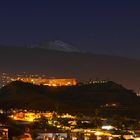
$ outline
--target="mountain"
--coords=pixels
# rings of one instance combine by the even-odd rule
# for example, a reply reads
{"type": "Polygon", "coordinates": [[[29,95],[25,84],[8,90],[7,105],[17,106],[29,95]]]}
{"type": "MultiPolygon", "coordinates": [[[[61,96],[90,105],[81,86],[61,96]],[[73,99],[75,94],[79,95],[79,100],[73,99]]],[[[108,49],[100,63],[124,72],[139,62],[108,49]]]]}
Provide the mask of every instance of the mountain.
{"type": "Polygon", "coordinates": [[[31,46],[33,48],[42,48],[48,50],[62,51],[65,52],[83,52],[81,51],[77,48],[64,42],[59,40],[54,40],[56,41],[52,41],[47,43],[43,43],[31,46]]]}
{"type": "Polygon", "coordinates": [[[120,57],[111,56],[103,55],[96,55],[89,53],[69,52],[57,51],[39,48],[35,48],[13,47],[0,47],[0,71],[2,72],[19,73],[25,72],[30,73],[34,73],[45,74],[49,77],[63,78],[67,77],[71,78],[72,77],[77,78],[79,82],[80,81],[86,80],[93,79],[93,80],[97,78],[103,80],[101,79],[116,81],[116,82],[121,84],[130,89],[139,90],[140,90],[140,61],[138,60],[131,59],[120,57]]]}
{"type": "MultiPolygon", "coordinates": [[[[129,115],[133,115],[128,111],[134,111],[132,112],[138,115],[140,114],[138,113],[140,105],[140,101],[139,97],[137,97],[135,93],[111,81],[109,81],[106,83],[98,83],[94,84],[80,85],[68,87],[53,87],[41,86],[33,85],[28,83],[24,83],[19,81],[15,81],[2,88],[0,91],[0,108],[4,108],[7,109],[11,108],[30,109],[35,109],[56,111],[65,112],[71,112],[88,113],[92,114],[96,108],[101,108],[101,106],[112,103],[117,103],[118,105],[112,110],[119,111],[118,114],[122,113],[126,114],[129,112],[128,116],[129,115]]],[[[102,113],[107,110],[106,109],[102,108],[102,113]]],[[[111,112],[111,116],[112,114],[114,112],[111,112]]]]}
{"type": "Polygon", "coordinates": [[[95,49],[94,53],[99,54],[103,54],[116,56],[120,56],[129,58],[136,59],[140,60],[140,54],[139,56],[140,52],[140,47],[134,43],[133,45],[129,45],[120,47],[118,47],[118,44],[114,45],[113,46],[115,47],[109,46],[102,46],[98,47],[94,46],[92,47],[93,49],[94,51],[95,49]]]}

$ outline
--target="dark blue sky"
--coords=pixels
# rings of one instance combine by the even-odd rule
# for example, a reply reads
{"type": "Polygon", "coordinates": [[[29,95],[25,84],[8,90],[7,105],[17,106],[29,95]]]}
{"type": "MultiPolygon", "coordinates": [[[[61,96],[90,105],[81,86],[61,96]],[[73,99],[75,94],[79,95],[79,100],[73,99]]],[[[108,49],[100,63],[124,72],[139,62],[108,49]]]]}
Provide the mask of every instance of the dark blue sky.
{"type": "Polygon", "coordinates": [[[72,44],[86,50],[90,50],[97,53],[105,53],[128,56],[134,55],[138,57],[140,53],[140,0],[0,0],[0,44],[27,44],[39,42],[43,41],[57,40],[61,40],[72,44]]]}

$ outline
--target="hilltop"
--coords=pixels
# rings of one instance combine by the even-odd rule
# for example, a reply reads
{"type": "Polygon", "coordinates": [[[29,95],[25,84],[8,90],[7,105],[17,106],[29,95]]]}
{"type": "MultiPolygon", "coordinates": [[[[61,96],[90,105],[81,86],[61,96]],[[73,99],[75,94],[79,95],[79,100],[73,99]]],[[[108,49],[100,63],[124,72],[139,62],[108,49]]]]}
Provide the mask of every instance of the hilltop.
{"type": "Polygon", "coordinates": [[[64,112],[68,112],[72,113],[76,112],[81,113],[93,113],[96,108],[101,108],[103,105],[111,103],[119,103],[119,105],[116,109],[121,106],[127,108],[124,112],[129,110],[129,111],[134,109],[134,108],[138,110],[139,106],[140,100],[133,91],[127,89],[111,81],[109,81],[106,83],[99,83],[93,84],[81,85],[66,87],[54,87],[42,86],[33,85],[28,83],[24,83],[19,81],[15,81],[2,88],[0,91],[0,108],[4,108],[6,109],[13,108],[34,109],[53,111],[64,112]]]}

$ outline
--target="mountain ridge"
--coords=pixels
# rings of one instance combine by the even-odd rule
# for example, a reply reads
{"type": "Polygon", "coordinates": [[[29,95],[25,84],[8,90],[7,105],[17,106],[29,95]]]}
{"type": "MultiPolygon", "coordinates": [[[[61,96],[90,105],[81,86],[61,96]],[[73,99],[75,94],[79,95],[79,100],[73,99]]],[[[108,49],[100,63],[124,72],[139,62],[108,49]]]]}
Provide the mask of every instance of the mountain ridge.
{"type": "Polygon", "coordinates": [[[18,73],[22,72],[33,73],[45,74],[49,77],[74,77],[78,79],[80,81],[99,78],[100,79],[105,79],[115,81],[122,84],[128,88],[136,90],[140,90],[139,84],[140,82],[140,72],[139,74],[140,68],[140,61],[138,60],[120,57],[115,56],[99,55],[89,53],[69,52],[71,53],[66,52],[50,50],[48,50],[37,48],[26,48],[20,47],[22,48],[14,47],[0,47],[0,68],[1,72],[7,72],[18,73]]]}
{"type": "Polygon", "coordinates": [[[72,45],[66,43],[60,40],[53,40],[55,41],[45,42],[47,43],[42,43],[30,46],[32,47],[30,48],[40,48],[48,50],[60,51],[65,52],[77,52],[81,53],[84,51],[82,51],[76,47],[72,45]]]}

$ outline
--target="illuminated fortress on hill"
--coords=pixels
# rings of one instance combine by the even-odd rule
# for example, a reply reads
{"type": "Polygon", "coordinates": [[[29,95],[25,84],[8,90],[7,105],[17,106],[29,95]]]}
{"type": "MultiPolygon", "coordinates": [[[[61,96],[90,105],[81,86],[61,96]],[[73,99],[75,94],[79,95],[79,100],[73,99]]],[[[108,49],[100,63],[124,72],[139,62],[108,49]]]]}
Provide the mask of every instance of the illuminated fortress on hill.
{"type": "Polygon", "coordinates": [[[77,84],[77,82],[75,78],[67,79],[54,79],[40,78],[25,77],[19,77],[15,80],[26,82],[27,83],[31,83],[36,85],[40,85],[53,86],[72,86],[77,84]]]}

